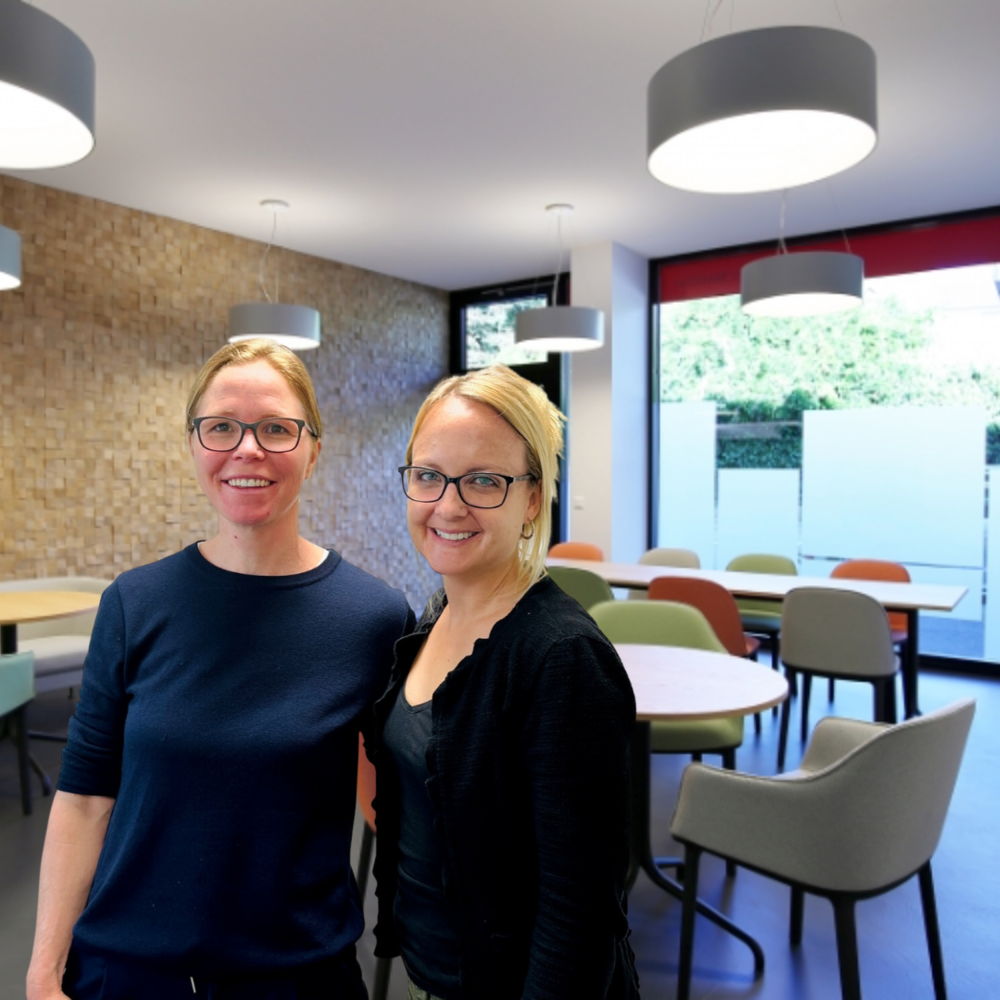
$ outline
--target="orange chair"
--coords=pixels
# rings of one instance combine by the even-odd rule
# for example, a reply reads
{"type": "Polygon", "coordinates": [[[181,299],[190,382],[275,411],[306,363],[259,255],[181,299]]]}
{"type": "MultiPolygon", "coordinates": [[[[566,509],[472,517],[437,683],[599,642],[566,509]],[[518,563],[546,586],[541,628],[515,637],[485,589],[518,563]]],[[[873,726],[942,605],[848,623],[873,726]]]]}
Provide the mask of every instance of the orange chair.
{"type": "MultiPolygon", "coordinates": [[[[368,759],[364,749],[363,735],[359,734],[357,801],[364,818],[364,826],[359,856],[357,879],[360,896],[363,904],[372,858],[372,854],[376,832],[375,812],[372,803],[375,797],[376,787],[376,774],[374,766],[368,759]]],[[[391,958],[381,957],[376,960],[375,982],[372,991],[372,1000],[383,1000],[387,997],[389,980],[392,962],[391,958]]]]}
{"type": "Polygon", "coordinates": [[[576,559],[596,561],[604,561],[604,553],[600,547],[591,543],[566,541],[557,543],[550,548],[548,555],[554,558],[576,559]]]}
{"type": "MultiPolygon", "coordinates": [[[[878,580],[909,583],[912,579],[904,565],[895,562],[871,559],[852,559],[836,565],[831,572],[831,578],[871,580],[878,580]]],[[[902,612],[888,612],[893,645],[900,645],[906,642],[908,635],[906,614],[902,612]]],[[[834,695],[834,683],[832,678],[829,682],[829,697],[832,702],[834,695]]],[[[906,671],[902,672],[902,683],[906,686],[906,671]]],[[[904,704],[908,704],[905,690],[904,692],[904,704]]]]}
{"type": "MultiPolygon", "coordinates": [[[[724,587],[710,580],[665,576],[655,578],[650,584],[648,591],[648,600],[667,600],[692,606],[701,611],[722,644],[730,655],[756,660],[761,640],[744,633],[740,614],[734,598],[724,587]]],[[[759,734],[761,730],[760,716],[758,712],[755,716],[755,732],[759,734]]]]}

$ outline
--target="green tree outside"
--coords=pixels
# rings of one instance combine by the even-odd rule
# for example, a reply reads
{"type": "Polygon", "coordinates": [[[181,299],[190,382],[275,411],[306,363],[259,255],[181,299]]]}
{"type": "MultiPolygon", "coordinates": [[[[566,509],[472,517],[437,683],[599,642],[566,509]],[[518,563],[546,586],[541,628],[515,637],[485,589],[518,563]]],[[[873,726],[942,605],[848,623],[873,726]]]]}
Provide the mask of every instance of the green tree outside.
{"type": "Polygon", "coordinates": [[[909,310],[896,296],[886,296],[849,313],[792,320],[753,319],[740,311],[738,295],[663,305],[660,309],[660,402],[711,400],[719,405],[718,467],[723,468],[797,468],[801,466],[801,419],[806,410],[912,405],[923,406],[983,406],[990,416],[986,461],[1000,465],[1000,368],[969,362],[944,365],[927,350],[932,341],[934,310],[909,310]],[[726,426],[760,424],[759,435],[747,427],[726,432],[726,426]]]}

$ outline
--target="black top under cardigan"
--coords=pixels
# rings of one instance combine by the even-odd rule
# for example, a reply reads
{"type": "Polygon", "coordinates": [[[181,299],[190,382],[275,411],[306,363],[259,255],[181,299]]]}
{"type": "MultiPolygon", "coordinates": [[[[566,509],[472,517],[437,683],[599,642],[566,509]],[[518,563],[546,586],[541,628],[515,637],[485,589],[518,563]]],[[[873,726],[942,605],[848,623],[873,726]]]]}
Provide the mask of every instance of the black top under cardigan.
{"type": "MultiPolygon", "coordinates": [[[[461,974],[463,1000],[588,1000],[616,1000],[639,995],[633,956],[627,939],[625,881],[628,863],[629,751],[636,706],[628,677],[614,649],[580,605],[546,577],[531,588],[510,613],[449,674],[433,695],[434,730],[427,750],[429,793],[440,814],[445,856],[443,883],[461,914],[464,935],[461,974]]],[[[399,792],[390,757],[379,746],[386,719],[424,638],[446,605],[441,591],[431,601],[415,632],[399,640],[388,691],[375,705],[374,741],[368,752],[377,766],[377,955],[394,956],[400,952],[392,915],[398,864],[399,792]]]]}

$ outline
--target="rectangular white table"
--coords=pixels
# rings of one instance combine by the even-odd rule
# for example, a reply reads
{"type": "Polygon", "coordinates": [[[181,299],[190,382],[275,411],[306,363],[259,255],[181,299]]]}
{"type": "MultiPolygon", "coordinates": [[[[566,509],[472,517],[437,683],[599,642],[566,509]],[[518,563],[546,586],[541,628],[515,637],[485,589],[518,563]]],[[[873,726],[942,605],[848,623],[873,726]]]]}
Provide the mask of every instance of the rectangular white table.
{"type": "Polygon", "coordinates": [[[917,687],[919,626],[918,615],[920,610],[951,612],[967,593],[967,588],[961,586],[820,577],[796,576],[711,570],[696,570],[675,567],[554,558],[547,560],[547,565],[579,568],[596,573],[613,586],[646,590],[652,580],[661,576],[685,577],[710,580],[721,585],[735,597],[783,600],[789,591],[799,587],[823,587],[864,593],[881,603],[886,610],[904,612],[907,617],[907,641],[903,649],[902,668],[905,678],[905,716],[909,718],[919,714],[917,687]]]}

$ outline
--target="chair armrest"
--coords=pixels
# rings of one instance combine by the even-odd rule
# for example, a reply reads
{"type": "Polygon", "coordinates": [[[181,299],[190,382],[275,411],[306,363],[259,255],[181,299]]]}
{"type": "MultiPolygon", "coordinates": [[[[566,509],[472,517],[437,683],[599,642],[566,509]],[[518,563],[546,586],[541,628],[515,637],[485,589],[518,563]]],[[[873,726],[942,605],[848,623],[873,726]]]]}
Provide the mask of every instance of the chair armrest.
{"type": "Polygon", "coordinates": [[[809,744],[798,769],[783,776],[788,777],[800,776],[804,773],[814,773],[822,770],[839,761],[858,747],[866,743],[881,732],[890,727],[886,724],[868,722],[844,718],[826,717],[819,722],[811,735],[809,744]]]}

